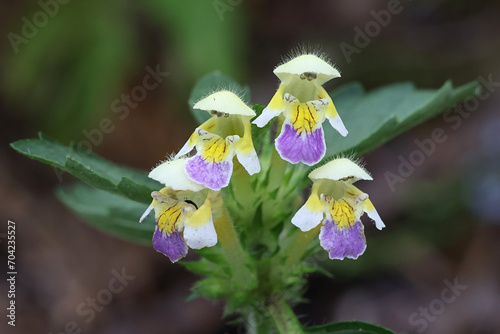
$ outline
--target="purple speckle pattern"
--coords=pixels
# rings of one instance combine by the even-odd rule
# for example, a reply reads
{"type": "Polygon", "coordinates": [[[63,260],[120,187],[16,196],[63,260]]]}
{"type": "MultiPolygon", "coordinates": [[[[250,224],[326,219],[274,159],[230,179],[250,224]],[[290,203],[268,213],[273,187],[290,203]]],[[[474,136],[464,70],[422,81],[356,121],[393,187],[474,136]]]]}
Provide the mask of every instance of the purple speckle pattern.
{"type": "Polygon", "coordinates": [[[164,232],[160,231],[158,227],[156,227],[153,237],[153,246],[156,251],[160,252],[169,258],[172,262],[176,262],[187,254],[188,250],[187,244],[182,237],[179,231],[175,231],[169,235],[164,232]]]}
{"type": "Polygon", "coordinates": [[[228,185],[231,177],[233,166],[232,160],[228,160],[216,163],[205,161],[199,153],[193,157],[187,160],[185,166],[185,171],[190,179],[195,182],[203,185],[212,190],[220,190],[228,185]]]}
{"type": "Polygon", "coordinates": [[[325,156],[326,148],[322,126],[320,126],[310,134],[304,131],[301,135],[294,129],[292,125],[285,123],[281,132],[281,133],[276,140],[276,148],[281,157],[285,160],[293,164],[300,162],[311,166],[319,162],[325,156]]]}
{"type": "Polygon", "coordinates": [[[366,248],[366,240],[364,234],[364,228],[361,222],[357,221],[353,226],[345,228],[340,228],[331,220],[327,219],[321,229],[319,237],[320,239],[320,244],[329,254],[330,259],[337,259],[342,260],[345,258],[356,259],[363,254],[366,248]]]}

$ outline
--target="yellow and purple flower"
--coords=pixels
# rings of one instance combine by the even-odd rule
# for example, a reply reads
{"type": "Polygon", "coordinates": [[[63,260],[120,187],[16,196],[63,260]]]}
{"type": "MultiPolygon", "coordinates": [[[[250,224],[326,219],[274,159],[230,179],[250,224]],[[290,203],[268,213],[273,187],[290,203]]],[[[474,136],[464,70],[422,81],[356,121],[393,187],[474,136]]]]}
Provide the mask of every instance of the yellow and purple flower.
{"type": "Polygon", "coordinates": [[[259,172],[261,168],[252,140],[250,119],[255,116],[255,112],[249,107],[234,93],[226,90],[222,90],[214,93],[196,103],[193,108],[209,111],[212,117],[197,128],[183,147],[177,154],[176,158],[188,154],[194,147],[197,154],[187,159],[185,167],[186,173],[191,180],[213,190],[219,190],[228,185],[233,171],[233,157],[236,156],[240,164],[252,175],[259,172]]]}
{"type": "Polygon", "coordinates": [[[324,157],[326,151],[326,147],[322,125],[325,119],[328,119],[332,127],[345,137],[348,133],[329,95],[321,85],[334,78],[340,77],[340,73],[327,61],[313,54],[302,54],[277,67],[274,72],[281,82],[277,91],[266,108],[252,123],[262,128],[273,118],[280,115],[284,115],[280,134],[276,139],[276,149],[283,159],[293,164],[300,162],[309,165],[314,165],[324,157]]]}
{"type": "Polygon", "coordinates": [[[189,248],[197,249],[214,246],[217,242],[217,234],[213,223],[212,212],[212,202],[214,198],[213,192],[205,187],[190,180],[185,173],[186,159],[178,159],[163,163],[150,172],[149,177],[165,184],[166,188],[151,193],[153,200],[140,219],[140,223],[154,209],[156,225],[153,237],[153,247],[159,252],[170,258],[171,262],[176,262],[187,254],[189,248]]]}
{"type": "Polygon", "coordinates": [[[298,211],[292,219],[292,223],[304,231],[309,231],[322,223],[321,230],[319,236],[321,245],[329,254],[330,259],[342,259],[347,258],[356,259],[366,250],[366,242],[364,234],[364,227],[360,220],[364,212],[374,221],[377,229],[381,230],[385,225],[367,195],[352,184],[359,180],[373,180],[365,169],[347,158],[340,158],[331,161],[323,166],[312,171],[308,176],[313,182],[311,194],[306,202],[298,211]]]}

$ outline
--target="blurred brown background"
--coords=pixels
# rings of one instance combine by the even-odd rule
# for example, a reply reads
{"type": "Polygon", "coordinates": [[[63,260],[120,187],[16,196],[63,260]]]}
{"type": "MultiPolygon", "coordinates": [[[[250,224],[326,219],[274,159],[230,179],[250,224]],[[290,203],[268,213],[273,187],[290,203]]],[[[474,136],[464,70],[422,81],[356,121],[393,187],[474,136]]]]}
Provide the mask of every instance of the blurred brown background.
{"type": "MultiPolygon", "coordinates": [[[[447,78],[459,85],[481,77],[500,82],[499,1],[438,0],[402,1],[397,10],[370,40],[347,58],[340,43],[355,45],[356,28],[364,31],[367,24],[394,3],[376,0],[298,1],[193,0],[189,1],[146,0],[24,1],[0,1],[0,32],[3,37],[0,52],[0,100],[1,120],[0,177],[1,236],[0,309],[7,308],[6,244],[7,218],[17,222],[17,247],[16,328],[8,327],[2,314],[1,333],[94,333],[241,333],[237,326],[223,325],[222,304],[199,299],[185,303],[195,277],[151,248],[132,244],[96,231],[75,216],[52,195],[61,182],[53,169],[15,153],[7,144],[21,138],[36,137],[38,130],[64,143],[89,140],[94,152],[114,162],[148,170],[165,156],[181,147],[195,126],[188,109],[187,98],[196,79],[216,69],[250,87],[253,103],[266,104],[274,93],[278,82],[271,69],[296,45],[320,45],[341,71],[343,77],[327,84],[328,90],[358,79],[369,89],[398,81],[412,81],[422,88],[439,88],[447,78]],[[129,278],[104,306],[89,306],[96,297],[104,298],[111,280],[124,269],[129,278]],[[157,76],[158,85],[139,96],[147,73],[158,70],[167,74],[157,76]],[[93,143],[84,135],[99,129],[102,118],[110,118],[114,129],[95,135],[93,143]]],[[[499,93],[495,90],[474,109],[459,115],[460,124],[449,122],[439,115],[364,157],[375,181],[361,186],[370,195],[387,226],[381,233],[367,226],[368,251],[357,261],[330,262],[321,257],[314,259],[333,272],[334,278],[312,275],[306,297],[311,301],[294,307],[304,324],[313,325],[331,321],[356,319],[380,324],[398,332],[435,334],[500,333],[500,139],[499,93]],[[391,188],[385,178],[386,171],[396,173],[401,162],[419,148],[414,141],[428,139],[435,128],[443,128],[447,137],[408,177],[391,188]]],[[[62,175],[63,184],[75,182],[69,174],[62,175]]]]}

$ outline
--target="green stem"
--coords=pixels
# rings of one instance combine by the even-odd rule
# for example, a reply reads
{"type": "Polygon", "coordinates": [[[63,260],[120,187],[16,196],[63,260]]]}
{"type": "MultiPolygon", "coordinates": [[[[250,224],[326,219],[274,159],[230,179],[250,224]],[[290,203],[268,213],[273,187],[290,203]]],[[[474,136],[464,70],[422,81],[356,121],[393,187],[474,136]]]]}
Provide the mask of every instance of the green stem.
{"type": "Polygon", "coordinates": [[[271,304],[267,307],[269,314],[270,314],[279,333],[284,334],[292,333],[297,334],[303,333],[302,327],[295,314],[287,302],[283,298],[279,298],[276,302],[271,304]]]}
{"type": "MultiPolygon", "coordinates": [[[[249,268],[250,259],[247,253],[243,249],[240,242],[232,221],[226,208],[224,205],[221,196],[216,201],[218,206],[217,210],[218,214],[214,222],[214,226],[217,232],[218,240],[221,244],[225,252],[228,261],[232,269],[234,275],[233,279],[243,287],[249,287],[255,274],[249,268]]],[[[219,194],[216,196],[220,196],[220,192],[219,194]]]]}
{"type": "Polygon", "coordinates": [[[269,183],[267,188],[270,191],[274,190],[282,185],[282,181],[288,164],[285,160],[282,159],[276,149],[273,149],[271,161],[271,165],[269,173],[269,183]]]}
{"type": "Polygon", "coordinates": [[[255,194],[254,190],[251,185],[252,180],[250,175],[248,173],[238,161],[235,164],[234,170],[231,181],[235,194],[237,194],[237,200],[245,209],[249,213],[254,211],[253,204],[255,200],[255,194]]]}
{"type": "Polygon", "coordinates": [[[265,316],[256,310],[255,310],[249,314],[246,323],[246,334],[266,334],[273,333],[274,327],[273,322],[268,315],[265,316]]]}
{"type": "Polygon", "coordinates": [[[289,265],[300,263],[307,249],[313,240],[319,233],[321,226],[321,224],[316,227],[306,232],[297,231],[294,236],[288,247],[285,251],[285,254],[287,254],[286,264],[289,265]]]}
{"type": "MultiPolygon", "coordinates": [[[[275,148],[273,150],[268,178],[269,180],[266,191],[270,193],[274,191],[278,188],[283,186],[283,179],[286,172],[287,166],[288,163],[281,158],[275,148]]],[[[277,202],[273,200],[271,201],[264,201],[263,203],[262,210],[264,219],[272,219],[276,211],[276,206],[277,202]]]]}

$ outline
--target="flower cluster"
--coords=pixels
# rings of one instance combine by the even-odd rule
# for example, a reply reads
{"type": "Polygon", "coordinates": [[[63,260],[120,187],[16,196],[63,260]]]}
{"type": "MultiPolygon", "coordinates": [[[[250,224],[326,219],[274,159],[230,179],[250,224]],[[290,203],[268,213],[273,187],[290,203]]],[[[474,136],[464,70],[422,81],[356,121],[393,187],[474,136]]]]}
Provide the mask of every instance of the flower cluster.
{"type": "MultiPolygon", "coordinates": [[[[333,128],[345,137],[348,133],[330,97],[321,85],[341,75],[329,62],[313,54],[302,54],[277,67],[274,72],[281,82],[276,93],[262,113],[251,122],[256,115],[253,109],[246,105],[238,95],[228,90],[220,90],[198,101],[193,107],[207,112],[212,116],[197,128],[174,158],[162,163],[150,172],[149,177],[164,184],[165,188],[152,193],[153,201],[141,218],[141,222],[153,209],[155,213],[156,227],[153,238],[154,248],[176,262],[188,253],[188,247],[196,249],[214,246],[218,240],[218,232],[214,224],[214,218],[224,205],[220,191],[229,185],[234,170],[242,166],[249,175],[260,173],[261,165],[252,140],[252,123],[263,128],[274,116],[279,118],[279,134],[275,139],[275,150],[282,159],[292,164],[302,163],[313,167],[325,157],[326,147],[322,125],[326,118],[333,128]]],[[[310,197],[290,221],[303,232],[311,230],[320,225],[319,237],[321,246],[328,252],[331,259],[358,258],[367,248],[360,216],[365,212],[374,221],[377,228],[382,229],[384,225],[368,196],[352,184],[357,181],[372,179],[366,170],[356,162],[346,158],[337,158],[312,171],[309,176],[313,183],[310,197]]]]}

